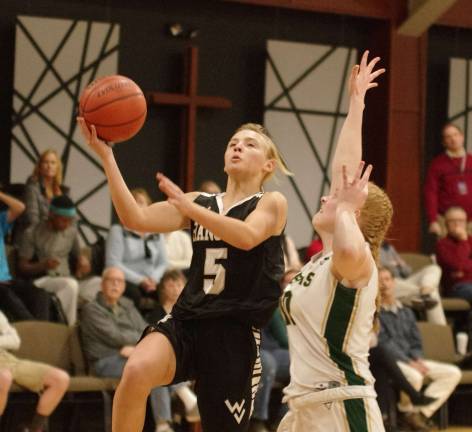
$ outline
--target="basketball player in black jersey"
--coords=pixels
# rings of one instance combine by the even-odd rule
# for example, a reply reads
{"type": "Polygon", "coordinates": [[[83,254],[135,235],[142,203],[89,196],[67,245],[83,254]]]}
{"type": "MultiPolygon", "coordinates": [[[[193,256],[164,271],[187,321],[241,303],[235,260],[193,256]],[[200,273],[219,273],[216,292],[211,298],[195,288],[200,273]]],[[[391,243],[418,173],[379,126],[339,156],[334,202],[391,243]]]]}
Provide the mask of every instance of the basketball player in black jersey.
{"type": "Polygon", "coordinates": [[[177,185],[161,174],[156,175],[159,187],[168,197],[167,201],[156,203],[144,209],[137,206],[120,173],[111,148],[97,138],[95,128],[89,132],[83,120],[78,118],[82,133],[92,148],[101,159],[108,181],[113,203],[122,223],[128,228],[141,232],[167,232],[190,227],[194,251],[187,285],[170,314],[149,328],[127,362],[122,379],[115,395],[113,410],[113,432],[136,432],[142,430],[145,414],[146,398],[153,387],[195,379],[199,408],[204,432],[242,432],[247,430],[253,402],[261,371],[259,355],[260,327],[269,319],[277,304],[280,293],[278,282],[284,271],[284,265],[281,238],[286,221],[287,205],[285,198],[278,192],[262,192],[262,186],[278,166],[285,175],[289,173],[270,137],[261,125],[249,124],[241,126],[229,141],[225,154],[225,171],[228,176],[226,193],[214,195],[195,192],[184,194],[177,185]]]}

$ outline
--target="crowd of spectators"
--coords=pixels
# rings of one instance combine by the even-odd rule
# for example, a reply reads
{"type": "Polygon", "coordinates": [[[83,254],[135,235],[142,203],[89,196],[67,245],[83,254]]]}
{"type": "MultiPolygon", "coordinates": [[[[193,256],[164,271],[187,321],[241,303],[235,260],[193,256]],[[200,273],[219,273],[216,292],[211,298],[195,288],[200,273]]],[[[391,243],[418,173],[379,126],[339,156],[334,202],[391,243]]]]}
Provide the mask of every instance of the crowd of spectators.
{"type": "MultiPolygon", "coordinates": [[[[34,416],[23,431],[44,431],[49,417],[66,392],[69,378],[67,373],[52,367],[16,358],[10,351],[21,343],[10,322],[25,320],[52,320],[81,327],[82,343],[91,372],[100,377],[120,377],[127,359],[135,347],[148,323],[163,319],[171,310],[185,284],[185,275],[192,260],[192,247],[189,232],[179,231],[168,234],[134,232],[119,224],[112,225],[106,238],[103,274],[96,274],[91,252],[81,247],[76,220],[77,210],[62,182],[62,165],[56,151],[47,150],[40,156],[31,176],[27,179],[21,200],[0,191],[0,200],[4,209],[0,213],[0,416],[6,407],[8,391],[13,381],[41,395],[34,416]],[[14,268],[10,268],[8,257],[16,256],[14,268]],[[9,253],[5,247],[5,237],[10,239],[9,253]]],[[[457,126],[448,123],[442,130],[445,152],[432,161],[425,180],[425,206],[429,230],[437,236],[435,254],[436,260],[414,272],[396,250],[393,243],[385,240],[380,251],[380,306],[377,332],[372,337],[371,364],[387,429],[396,430],[391,421],[391,404],[398,405],[399,424],[404,430],[427,431],[432,427],[431,417],[453,392],[462,377],[458,367],[424,358],[421,340],[416,324],[418,317],[439,325],[448,325],[441,298],[456,297],[472,302],[472,241],[469,230],[472,213],[472,156],[465,151],[463,134],[457,126]]],[[[276,310],[270,322],[262,331],[261,357],[262,375],[255,399],[250,432],[266,432],[273,429],[286,410],[279,394],[274,404],[273,389],[285,386],[290,380],[290,362],[286,329],[280,311],[276,310]]],[[[173,432],[171,398],[179,399],[188,422],[199,421],[197,401],[191,383],[153,389],[149,398],[157,432],[173,432]]],[[[308,260],[314,259],[323,246],[316,232],[302,259],[289,235],[284,234],[283,245],[286,272],[281,282],[281,291],[308,260]]],[[[149,206],[152,200],[144,189],[136,188],[131,193],[140,206],[149,206]]],[[[199,188],[203,193],[218,194],[222,191],[214,181],[204,181],[199,188]]]]}
{"type": "MultiPolygon", "coordinates": [[[[29,320],[57,321],[69,326],[80,325],[82,345],[91,372],[97,376],[119,378],[127,359],[139,340],[150,319],[159,319],[170,311],[184,285],[185,277],[182,271],[189,269],[192,253],[192,249],[189,233],[182,231],[168,236],[129,231],[120,224],[112,225],[106,240],[103,260],[105,264],[103,274],[93,274],[92,252],[81,246],[77,221],[77,209],[62,182],[62,169],[60,159],[54,150],[46,150],[40,157],[31,177],[26,181],[21,198],[0,192],[0,331],[0,417],[5,408],[9,389],[13,381],[31,391],[40,393],[37,412],[29,424],[25,425],[22,431],[39,432],[46,430],[48,417],[59,403],[68,387],[68,374],[54,367],[17,358],[10,351],[18,348],[20,341],[14,327],[9,322],[29,320]]],[[[149,397],[157,432],[172,432],[171,397],[175,396],[182,402],[187,423],[200,420],[192,382],[154,389],[149,397]]],[[[147,206],[152,203],[145,189],[134,189],[133,195],[139,205],[147,206]]]]}

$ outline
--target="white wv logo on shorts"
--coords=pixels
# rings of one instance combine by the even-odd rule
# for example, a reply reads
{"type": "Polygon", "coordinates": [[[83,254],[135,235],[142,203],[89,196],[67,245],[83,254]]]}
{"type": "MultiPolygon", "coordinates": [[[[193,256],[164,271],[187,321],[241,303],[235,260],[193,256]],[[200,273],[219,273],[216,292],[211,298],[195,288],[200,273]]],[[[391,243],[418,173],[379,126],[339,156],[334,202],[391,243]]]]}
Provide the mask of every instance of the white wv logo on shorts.
{"type": "Polygon", "coordinates": [[[225,404],[229,410],[231,414],[233,414],[234,417],[238,424],[240,424],[245,413],[245,409],[244,407],[245,401],[243,398],[240,403],[236,402],[232,405],[228,399],[225,399],[225,404]]]}

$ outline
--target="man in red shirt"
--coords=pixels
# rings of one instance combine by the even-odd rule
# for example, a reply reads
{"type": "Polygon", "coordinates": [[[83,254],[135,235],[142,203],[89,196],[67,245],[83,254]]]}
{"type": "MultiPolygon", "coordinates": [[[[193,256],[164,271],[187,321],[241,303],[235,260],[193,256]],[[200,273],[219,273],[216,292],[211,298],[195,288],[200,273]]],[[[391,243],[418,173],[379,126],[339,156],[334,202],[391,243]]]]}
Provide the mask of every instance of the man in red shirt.
{"type": "Polygon", "coordinates": [[[438,263],[441,267],[443,272],[443,283],[444,295],[451,297],[457,297],[465,299],[472,302],[472,237],[467,234],[467,214],[461,207],[450,207],[445,214],[445,220],[447,232],[447,236],[439,240],[436,245],[436,254],[438,263]]]}
{"type": "Polygon", "coordinates": [[[447,209],[453,206],[458,206],[463,208],[466,212],[468,216],[468,220],[472,219],[472,155],[467,153],[464,147],[464,136],[459,127],[451,123],[448,123],[442,127],[442,138],[445,152],[432,160],[428,170],[424,187],[426,213],[429,224],[429,231],[440,236],[444,234],[440,223],[437,216],[444,215],[447,209]]]}

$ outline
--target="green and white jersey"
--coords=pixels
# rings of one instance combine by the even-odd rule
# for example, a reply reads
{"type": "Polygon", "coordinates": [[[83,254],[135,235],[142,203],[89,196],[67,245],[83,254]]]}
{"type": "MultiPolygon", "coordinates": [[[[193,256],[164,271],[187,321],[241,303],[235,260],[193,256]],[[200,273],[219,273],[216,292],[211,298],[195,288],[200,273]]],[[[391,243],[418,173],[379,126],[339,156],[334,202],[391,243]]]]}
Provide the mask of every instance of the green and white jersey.
{"type": "Polygon", "coordinates": [[[374,382],[368,363],[369,343],[372,337],[374,316],[376,309],[375,301],[378,289],[378,279],[377,270],[375,266],[367,286],[358,289],[348,288],[335,278],[331,271],[332,261],[332,252],[324,256],[317,256],[308,262],[285,289],[280,301],[282,313],[287,324],[291,364],[290,368],[291,382],[284,391],[287,398],[304,395],[319,388],[329,381],[335,381],[344,386],[372,386],[374,382]]]}

